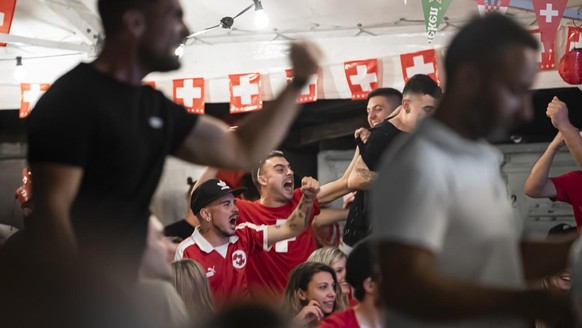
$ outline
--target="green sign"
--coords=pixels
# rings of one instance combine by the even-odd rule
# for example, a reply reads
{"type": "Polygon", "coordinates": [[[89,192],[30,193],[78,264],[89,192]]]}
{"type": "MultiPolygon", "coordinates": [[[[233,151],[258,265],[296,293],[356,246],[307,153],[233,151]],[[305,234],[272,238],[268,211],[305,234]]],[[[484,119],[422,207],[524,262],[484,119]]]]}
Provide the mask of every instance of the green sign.
{"type": "Polygon", "coordinates": [[[443,19],[445,13],[449,5],[452,0],[422,0],[424,14],[427,32],[427,36],[430,44],[433,40],[443,19]]]}

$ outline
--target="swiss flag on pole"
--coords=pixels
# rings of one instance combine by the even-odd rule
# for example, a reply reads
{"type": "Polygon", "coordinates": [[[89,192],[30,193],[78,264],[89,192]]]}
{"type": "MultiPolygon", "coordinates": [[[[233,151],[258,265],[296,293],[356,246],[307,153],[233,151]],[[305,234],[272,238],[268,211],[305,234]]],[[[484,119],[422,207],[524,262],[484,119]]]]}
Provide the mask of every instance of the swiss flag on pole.
{"type": "MultiPolygon", "coordinates": [[[[318,74],[314,74],[310,79],[308,83],[302,90],[300,95],[297,100],[298,103],[305,103],[317,101],[317,92],[318,74]]],[[[292,69],[286,69],[285,71],[287,84],[291,83],[294,73],[292,69]]]]}
{"type": "Polygon", "coordinates": [[[49,83],[21,83],[21,103],[19,113],[19,117],[23,118],[27,117],[34,107],[39,98],[49,89],[50,85],[49,83]]]}
{"type": "Polygon", "coordinates": [[[566,46],[566,53],[575,48],[582,48],[582,40],[580,30],[580,29],[581,28],[569,26],[568,29],[567,39],[566,46]]]}
{"type": "Polygon", "coordinates": [[[404,54],[400,55],[403,76],[405,84],[412,76],[419,74],[424,74],[429,76],[435,81],[440,84],[438,77],[438,71],[437,64],[436,53],[434,49],[430,49],[412,53],[404,54]]]}
{"type": "Polygon", "coordinates": [[[480,15],[484,15],[491,12],[498,12],[502,14],[505,14],[508,8],[510,1],[511,0],[477,0],[478,12],[479,10],[480,15]]]}
{"type": "Polygon", "coordinates": [[[235,74],[229,75],[230,106],[230,113],[232,114],[259,110],[262,109],[261,83],[260,73],[248,73],[244,74],[235,74]]]}
{"type": "MultiPolygon", "coordinates": [[[[9,34],[16,4],[16,0],[0,0],[0,33],[9,34]]],[[[6,46],[6,43],[0,43],[0,46],[6,46]]]]}
{"type": "Polygon", "coordinates": [[[352,99],[355,100],[366,99],[368,93],[372,91],[378,87],[378,64],[377,59],[372,59],[344,62],[344,69],[348,84],[352,95],[352,99]]]}
{"type": "MultiPolygon", "coordinates": [[[[541,47],[538,51],[538,56],[537,60],[539,65],[539,70],[555,70],[555,53],[553,49],[553,43],[552,48],[546,49],[545,44],[541,43],[541,47]]],[[[539,28],[534,30],[529,30],[538,41],[542,40],[539,28]]]]}
{"type": "Polygon", "coordinates": [[[177,79],[173,80],[173,100],[178,104],[182,104],[190,113],[199,114],[204,114],[204,91],[205,91],[203,78],[193,78],[189,79],[177,79]]]}
{"type": "Polygon", "coordinates": [[[553,45],[560,22],[568,0],[532,0],[533,5],[541,35],[541,40],[546,50],[553,48],[553,45]]]}

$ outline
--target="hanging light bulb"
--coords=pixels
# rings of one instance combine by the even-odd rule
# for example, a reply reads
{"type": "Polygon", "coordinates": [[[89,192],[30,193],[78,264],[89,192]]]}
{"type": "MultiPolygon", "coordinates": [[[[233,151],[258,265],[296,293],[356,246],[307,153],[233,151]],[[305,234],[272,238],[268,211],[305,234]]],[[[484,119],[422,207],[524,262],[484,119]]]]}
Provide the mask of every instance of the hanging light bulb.
{"type": "Polygon", "coordinates": [[[176,47],[175,54],[176,56],[180,58],[182,57],[184,53],[184,50],[185,46],[183,42],[177,49],[176,47]]]}
{"type": "Polygon", "coordinates": [[[254,0],[255,6],[255,24],[257,28],[263,28],[267,27],[269,23],[269,19],[267,15],[264,11],[262,4],[260,0],[254,0]]]}
{"type": "Polygon", "coordinates": [[[21,56],[17,56],[16,59],[16,67],[14,71],[14,77],[18,82],[22,81],[26,78],[27,74],[27,72],[22,63],[22,58],[21,56]]]}

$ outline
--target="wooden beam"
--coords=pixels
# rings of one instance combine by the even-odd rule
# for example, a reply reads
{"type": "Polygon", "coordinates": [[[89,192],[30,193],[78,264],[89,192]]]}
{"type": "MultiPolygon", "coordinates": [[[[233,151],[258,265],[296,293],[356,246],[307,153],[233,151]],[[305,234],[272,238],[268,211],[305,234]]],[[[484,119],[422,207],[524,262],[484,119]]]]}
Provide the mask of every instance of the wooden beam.
{"type": "Polygon", "coordinates": [[[356,129],[366,126],[368,126],[365,117],[354,117],[333,122],[321,124],[320,125],[307,127],[300,129],[299,145],[305,145],[323,140],[335,138],[353,134],[356,129]]]}

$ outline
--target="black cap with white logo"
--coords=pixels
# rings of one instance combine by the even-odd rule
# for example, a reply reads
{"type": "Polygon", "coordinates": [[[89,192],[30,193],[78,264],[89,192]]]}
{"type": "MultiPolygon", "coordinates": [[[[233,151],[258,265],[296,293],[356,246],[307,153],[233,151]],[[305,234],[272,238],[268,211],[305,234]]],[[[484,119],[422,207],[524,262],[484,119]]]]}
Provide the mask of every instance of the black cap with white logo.
{"type": "Polygon", "coordinates": [[[200,210],[212,202],[223,196],[228,194],[232,194],[236,196],[246,191],[246,188],[241,188],[231,189],[224,181],[217,179],[211,179],[206,181],[196,188],[192,194],[190,206],[194,214],[198,214],[200,210]]]}

